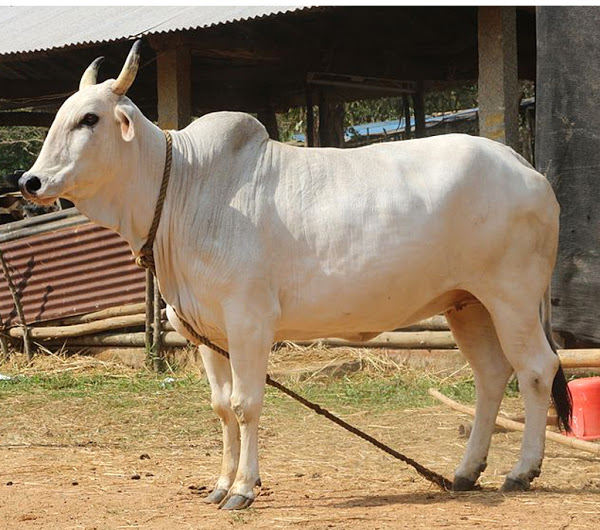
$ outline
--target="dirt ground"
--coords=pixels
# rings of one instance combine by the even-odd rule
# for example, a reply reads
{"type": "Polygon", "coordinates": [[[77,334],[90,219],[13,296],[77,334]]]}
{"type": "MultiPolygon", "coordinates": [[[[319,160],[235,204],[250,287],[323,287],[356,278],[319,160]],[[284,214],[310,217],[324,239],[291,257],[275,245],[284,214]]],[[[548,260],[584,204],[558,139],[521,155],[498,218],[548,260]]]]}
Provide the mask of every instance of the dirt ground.
{"type": "MultiPolygon", "coordinates": [[[[531,492],[506,495],[496,492],[508,470],[518,458],[521,436],[517,433],[495,433],[488,468],[482,478],[483,491],[472,493],[440,492],[411,469],[293,402],[285,405],[287,412],[282,414],[271,400],[266,403],[261,430],[261,461],[262,491],[250,509],[238,512],[224,512],[201,502],[201,497],[211,488],[220,466],[220,437],[218,425],[208,407],[206,392],[198,392],[197,419],[168,414],[178,404],[160,396],[144,398],[139,417],[111,422],[87,397],[47,401],[41,394],[32,402],[13,393],[0,401],[0,529],[13,529],[222,529],[226,528],[387,529],[475,528],[489,529],[600,529],[600,457],[548,442],[543,471],[531,492]]],[[[459,426],[469,419],[440,405],[382,414],[375,410],[358,411],[346,419],[426,465],[450,478],[467,442],[458,436],[459,426]]]]}

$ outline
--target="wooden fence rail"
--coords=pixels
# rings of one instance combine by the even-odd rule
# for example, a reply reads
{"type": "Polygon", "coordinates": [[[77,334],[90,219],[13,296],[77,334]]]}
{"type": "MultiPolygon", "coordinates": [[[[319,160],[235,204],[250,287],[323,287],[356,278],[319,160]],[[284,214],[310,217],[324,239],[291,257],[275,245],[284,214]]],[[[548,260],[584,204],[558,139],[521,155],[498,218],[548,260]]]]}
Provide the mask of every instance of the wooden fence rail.
{"type": "MultiPolygon", "coordinates": [[[[104,310],[29,327],[29,337],[45,346],[87,347],[109,346],[114,347],[147,347],[146,327],[147,323],[146,307],[143,302],[104,310]]],[[[311,341],[291,341],[301,346],[309,346],[315,344],[331,348],[338,347],[375,348],[389,350],[457,350],[456,344],[444,317],[436,316],[397,331],[382,333],[367,342],[348,341],[335,338],[324,338],[311,341]]],[[[600,349],[572,349],[558,351],[563,367],[569,369],[600,368],[600,349]]],[[[165,347],[183,347],[188,344],[184,337],[177,333],[166,319],[164,308],[161,313],[161,340],[165,347]]],[[[6,336],[14,340],[23,340],[24,329],[19,326],[3,331],[6,336]]]]}

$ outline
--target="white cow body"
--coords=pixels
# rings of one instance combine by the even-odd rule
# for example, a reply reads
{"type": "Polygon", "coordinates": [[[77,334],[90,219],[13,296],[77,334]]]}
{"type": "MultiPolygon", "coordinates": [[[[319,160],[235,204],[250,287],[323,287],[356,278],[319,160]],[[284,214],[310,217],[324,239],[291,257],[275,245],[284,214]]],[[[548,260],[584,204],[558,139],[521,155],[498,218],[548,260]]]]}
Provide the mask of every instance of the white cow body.
{"type": "MultiPolygon", "coordinates": [[[[296,148],[269,140],[263,125],[247,114],[224,112],[207,115],[173,135],[173,161],[171,178],[154,247],[157,276],[171,322],[185,336],[178,314],[198,332],[230,350],[230,363],[204,346],[202,353],[212,390],[213,407],[223,422],[223,468],[209,502],[224,501],[224,508],[242,508],[252,502],[258,475],[257,434],[269,351],[274,340],[330,337],[363,338],[445,311],[460,348],[473,366],[478,394],[477,417],[467,451],[455,475],[455,488],[471,488],[484,468],[494,422],[508,377],[515,370],[524,396],[527,418],[522,457],[507,479],[506,489],[526,488],[539,471],[543,455],[546,412],[558,361],[540,323],[539,308],[550,281],[557,245],[559,208],[548,182],[511,149],[488,140],[464,135],[451,135],[344,150],[296,148]]],[[[165,137],[125,96],[111,92],[112,79],[99,85],[86,86],[68,100],[59,111],[37,162],[21,181],[24,193],[41,203],[65,196],[94,221],[118,231],[138,254],[147,237],[161,181],[165,157],[165,137]],[[100,118],[93,126],[83,125],[82,116],[92,113],[100,118]]]]}
{"type": "Polygon", "coordinates": [[[506,253],[507,237],[521,242],[528,250],[539,236],[548,248],[537,267],[541,288],[545,289],[551,271],[556,230],[546,231],[557,223],[558,207],[547,180],[528,167],[507,147],[478,137],[454,135],[347,150],[294,148],[268,139],[264,126],[246,114],[237,113],[215,113],[200,119],[174,136],[174,169],[165,207],[156,243],[157,273],[164,299],[198,328],[207,327],[213,339],[228,335],[222,307],[230,301],[244,305],[261,303],[263,310],[274,318],[274,340],[310,338],[327,336],[348,337],[393,329],[445,310],[461,299],[484,296],[487,289],[504,290],[496,281],[496,270],[506,253]],[[214,155],[208,168],[186,162],[185,145],[202,145],[214,155]],[[252,139],[242,153],[221,139],[237,134],[252,139]],[[532,218],[515,219],[527,210],[532,218]],[[519,229],[519,239],[510,231],[519,229]]]}

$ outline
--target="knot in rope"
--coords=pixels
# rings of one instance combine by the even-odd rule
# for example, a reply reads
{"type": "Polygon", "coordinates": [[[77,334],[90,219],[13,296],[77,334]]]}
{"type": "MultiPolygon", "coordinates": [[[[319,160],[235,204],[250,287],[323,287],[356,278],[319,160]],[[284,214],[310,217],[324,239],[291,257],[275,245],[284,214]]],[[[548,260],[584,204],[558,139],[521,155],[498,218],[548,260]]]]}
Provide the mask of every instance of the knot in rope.
{"type": "Polygon", "coordinates": [[[146,269],[150,269],[151,271],[155,271],[155,266],[153,253],[151,248],[147,248],[143,247],[140,251],[140,254],[135,258],[135,262],[138,267],[146,269]]]}

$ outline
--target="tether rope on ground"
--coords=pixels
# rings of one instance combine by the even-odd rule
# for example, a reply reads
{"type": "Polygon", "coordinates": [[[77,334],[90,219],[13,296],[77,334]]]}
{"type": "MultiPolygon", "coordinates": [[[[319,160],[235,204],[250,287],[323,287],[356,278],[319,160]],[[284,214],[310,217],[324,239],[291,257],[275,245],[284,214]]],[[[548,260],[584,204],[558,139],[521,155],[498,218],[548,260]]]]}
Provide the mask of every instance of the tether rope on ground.
{"type": "MultiPolygon", "coordinates": [[[[422,476],[429,481],[437,485],[444,490],[452,490],[452,481],[420,464],[414,460],[395,450],[354,426],[341,419],[319,405],[308,400],[267,375],[266,383],[282,392],[316,413],[325,417],[334,423],[355,435],[370,443],[381,450],[412,467],[422,476]]],[[[171,171],[172,153],[172,137],[168,131],[164,131],[166,142],[165,164],[161,186],[156,206],[152,224],[145,243],[136,260],[137,265],[150,270],[156,275],[155,263],[153,253],[153,246],[161,216],[171,171]]],[[[206,337],[199,334],[187,321],[177,314],[178,317],[188,332],[199,344],[203,344],[218,353],[229,359],[229,352],[213,343],[206,337]]]]}

